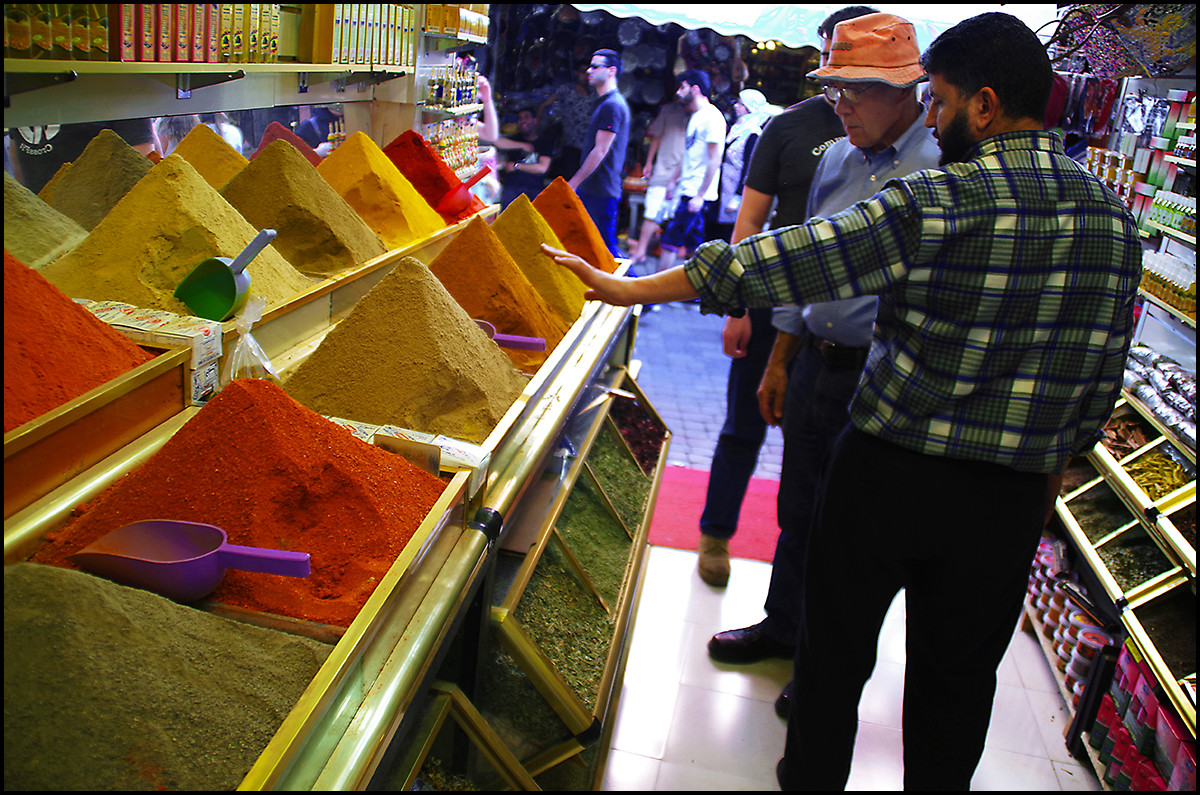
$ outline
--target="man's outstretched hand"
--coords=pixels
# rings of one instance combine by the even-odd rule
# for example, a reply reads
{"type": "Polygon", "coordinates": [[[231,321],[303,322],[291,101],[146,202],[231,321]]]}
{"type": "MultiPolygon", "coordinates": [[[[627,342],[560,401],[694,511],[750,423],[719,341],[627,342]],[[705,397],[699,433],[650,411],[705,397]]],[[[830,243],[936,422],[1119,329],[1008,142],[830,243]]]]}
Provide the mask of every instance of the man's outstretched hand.
{"type": "Polygon", "coordinates": [[[578,256],[543,244],[542,251],[560,265],[568,269],[588,287],[584,298],[618,306],[659,303],[697,298],[697,294],[683,270],[682,266],[641,278],[616,276],[594,267],[578,256]]]}

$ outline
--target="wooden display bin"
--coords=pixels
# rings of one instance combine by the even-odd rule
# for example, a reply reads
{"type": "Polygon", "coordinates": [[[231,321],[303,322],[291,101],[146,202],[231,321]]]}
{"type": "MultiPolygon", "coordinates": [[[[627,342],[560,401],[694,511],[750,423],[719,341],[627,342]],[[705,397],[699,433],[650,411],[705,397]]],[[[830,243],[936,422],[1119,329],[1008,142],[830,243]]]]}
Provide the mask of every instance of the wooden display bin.
{"type": "Polygon", "coordinates": [[[180,412],[191,403],[190,376],[191,349],[180,348],[165,351],[149,362],[4,435],[4,516],[6,520],[100,461],[180,412]]]}

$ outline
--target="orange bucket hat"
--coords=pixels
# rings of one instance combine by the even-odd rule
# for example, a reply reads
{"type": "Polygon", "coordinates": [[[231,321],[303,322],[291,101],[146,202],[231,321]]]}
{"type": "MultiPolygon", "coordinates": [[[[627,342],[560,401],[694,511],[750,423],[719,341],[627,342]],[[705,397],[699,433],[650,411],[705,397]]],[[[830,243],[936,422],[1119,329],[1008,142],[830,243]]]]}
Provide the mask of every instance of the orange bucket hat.
{"type": "Polygon", "coordinates": [[[828,65],[808,73],[808,78],[831,79],[847,82],[883,82],[899,88],[904,88],[926,80],[927,75],[919,64],[920,52],[918,48],[914,26],[905,19],[891,14],[875,13],[844,21],[835,26],[828,65]]]}

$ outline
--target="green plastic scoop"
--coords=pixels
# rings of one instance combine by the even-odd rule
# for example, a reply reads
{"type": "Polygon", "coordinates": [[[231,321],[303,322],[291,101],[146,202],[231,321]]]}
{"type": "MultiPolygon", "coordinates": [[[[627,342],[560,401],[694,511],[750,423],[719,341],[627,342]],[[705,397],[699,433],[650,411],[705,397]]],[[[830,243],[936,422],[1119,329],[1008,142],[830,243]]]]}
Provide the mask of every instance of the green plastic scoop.
{"type": "Polygon", "coordinates": [[[212,257],[203,261],[186,276],[175,289],[174,296],[182,301],[195,316],[216,321],[223,321],[236,314],[246,302],[250,288],[250,275],[245,270],[247,266],[276,236],[276,229],[264,229],[254,239],[235,259],[212,257]]]}

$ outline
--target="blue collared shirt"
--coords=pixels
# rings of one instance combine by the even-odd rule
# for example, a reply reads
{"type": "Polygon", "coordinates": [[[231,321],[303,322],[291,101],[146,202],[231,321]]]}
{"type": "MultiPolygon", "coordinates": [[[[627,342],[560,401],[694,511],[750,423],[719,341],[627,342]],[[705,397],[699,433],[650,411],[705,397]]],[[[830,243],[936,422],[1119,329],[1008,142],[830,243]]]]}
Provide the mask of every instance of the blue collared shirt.
{"type": "MultiPolygon", "coordinates": [[[[825,217],[835,214],[876,193],[889,178],[904,176],[939,164],[940,148],[930,129],[924,125],[925,113],[919,113],[916,119],[892,145],[876,153],[871,153],[852,144],[848,138],[842,138],[828,149],[820,160],[810,190],[807,205],[812,216],[825,217]]],[[[804,326],[814,335],[850,347],[867,348],[871,343],[877,301],[874,295],[846,300],[777,308],[773,313],[773,326],[797,337],[804,326]]]]}

